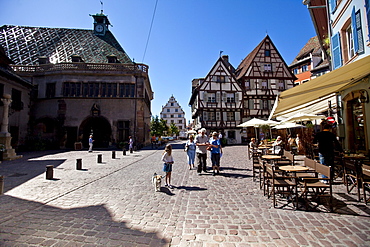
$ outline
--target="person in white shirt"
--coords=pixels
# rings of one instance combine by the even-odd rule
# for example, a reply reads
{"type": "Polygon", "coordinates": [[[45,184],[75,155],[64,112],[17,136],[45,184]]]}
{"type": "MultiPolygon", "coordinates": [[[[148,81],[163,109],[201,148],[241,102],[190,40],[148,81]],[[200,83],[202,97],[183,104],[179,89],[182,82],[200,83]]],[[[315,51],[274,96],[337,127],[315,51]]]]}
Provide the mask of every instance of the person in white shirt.
{"type": "Polygon", "coordinates": [[[171,184],[171,180],[172,166],[174,162],[174,160],[172,154],[172,148],[171,144],[167,144],[165,148],[164,152],[162,156],[162,160],[164,163],[163,171],[166,172],[165,181],[165,186],[171,188],[172,190],[173,186],[171,184]]]}

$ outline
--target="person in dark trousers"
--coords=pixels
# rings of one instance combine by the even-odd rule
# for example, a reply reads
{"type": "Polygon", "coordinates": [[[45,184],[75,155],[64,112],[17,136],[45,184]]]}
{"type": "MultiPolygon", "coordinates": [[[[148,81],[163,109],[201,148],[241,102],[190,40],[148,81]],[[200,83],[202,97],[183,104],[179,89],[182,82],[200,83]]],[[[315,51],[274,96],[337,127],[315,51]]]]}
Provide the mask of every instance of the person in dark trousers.
{"type": "MultiPolygon", "coordinates": [[[[330,131],[331,129],[331,125],[329,124],[325,124],[322,131],[316,134],[314,138],[313,143],[317,143],[318,144],[319,154],[320,163],[327,166],[332,166],[333,168],[334,162],[334,158],[335,156],[334,151],[337,150],[343,154],[343,150],[340,144],[337,139],[335,134],[330,131]]],[[[327,177],[323,175],[323,179],[327,177]]]]}
{"type": "Polygon", "coordinates": [[[206,134],[206,131],[203,127],[200,131],[200,134],[197,135],[195,139],[196,149],[196,154],[198,163],[198,167],[197,171],[200,176],[201,171],[207,172],[206,159],[207,161],[207,148],[209,145],[209,140],[206,134]]]}

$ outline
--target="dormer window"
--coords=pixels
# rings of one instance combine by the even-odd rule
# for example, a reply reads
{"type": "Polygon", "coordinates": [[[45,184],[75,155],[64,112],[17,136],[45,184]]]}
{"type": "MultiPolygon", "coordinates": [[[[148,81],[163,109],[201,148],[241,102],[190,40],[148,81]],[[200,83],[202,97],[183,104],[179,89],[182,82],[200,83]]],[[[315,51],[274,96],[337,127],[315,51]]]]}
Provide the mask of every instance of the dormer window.
{"type": "Polygon", "coordinates": [[[39,65],[43,64],[47,64],[50,63],[48,57],[44,56],[40,56],[38,59],[39,65]]]}
{"type": "Polygon", "coordinates": [[[113,55],[109,55],[108,57],[107,55],[108,63],[118,63],[117,56],[113,55]]]}
{"type": "Polygon", "coordinates": [[[71,56],[72,62],[73,63],[77,63],[84,62],[81,57],[82,56],[77,55],[73,55],[71,56]]]}

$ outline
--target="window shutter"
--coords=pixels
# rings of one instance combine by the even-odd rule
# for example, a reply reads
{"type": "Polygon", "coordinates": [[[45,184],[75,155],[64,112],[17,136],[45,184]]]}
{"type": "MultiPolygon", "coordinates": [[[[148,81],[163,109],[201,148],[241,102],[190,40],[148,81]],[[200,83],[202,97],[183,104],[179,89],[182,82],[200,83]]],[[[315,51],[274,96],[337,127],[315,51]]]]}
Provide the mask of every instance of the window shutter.
{"type": "Polygon", "coordinates": [[[227,99],[227,95],[224,91],[222,94],[222,101],[225,102],[227,101],[226,97],[227,99]]]}
{"type": "Polygon", "coordinates": [[[250,110],[254,110],[254,101],[255,100],[251,99],[249,101],[249,108],[250,110]]]}
{"type": "Polygon", "coordinates": [[[354,48],[355,53],[357,53],[359,48],[358,41],[358,37],[356,23],[356,18],[355,7],[354,5],[352,10],[351,17],[351,23],[353,36],[354,48]]]}
{"type": "Polygon", "coordinates": [[[220,93],[221,92],[217,92],[216,95],[216,102],[221,102],[220,93]]]}
{"type": "Polygon", "coordinates": [[[340,40],[340,36],[339,32],[332,36],[332,47],[333,61],[333,65],[334,69],[336,69],[342,66],[341,53],[340,40]]]}
{"type": "Polygon", "coordinates": [[[208,112],[203,112],[203,121],[208,121],[208,112]]]}
{"type": "Polygon", "coordinates": [[[356,13],[355,10],[355,8],[353,8],[351,19],[352,19],[352,27],[354,43],[354,49],[356,53],[363,53],[364,51],[364,46],[362,33],[361,18],[360,10],[359,9],[356,13]]]}
{"type": "Polygon", "coordinates": [[[263,100],[259,100],[259,109],[263,109],[263,100]]]}
{"type": "Polygon", "coordinates": [[[227,121],[227,112],[222,112],[224,122],[226,119],[227,121]]]}
{"type": "Polygon", "coordinates": [[[221,119],[220,112],[216,112],[216,121],[220,121],[221,119]]]}
{"type": "Polygon", "coordinates": [[[235,102],[238,103],[239,101],[239,94],[237,91],[235,94],[235,102]]]}
{"type": "Polygon", "coordinates": [[[336,9],[336,1],[338,0],[330,0],[330,9],[331,13],[334,13],[336,9]]]}
{"type": "Polygon", "coordinates": [[[235,121],[240,121],[240,112],[235,112],[235,121]]]}
{"type": "Polygon", "coordinates": [[[203,95],[203,101],[208,102],[208,96],[207,92],[204,92],[203,95]]]}

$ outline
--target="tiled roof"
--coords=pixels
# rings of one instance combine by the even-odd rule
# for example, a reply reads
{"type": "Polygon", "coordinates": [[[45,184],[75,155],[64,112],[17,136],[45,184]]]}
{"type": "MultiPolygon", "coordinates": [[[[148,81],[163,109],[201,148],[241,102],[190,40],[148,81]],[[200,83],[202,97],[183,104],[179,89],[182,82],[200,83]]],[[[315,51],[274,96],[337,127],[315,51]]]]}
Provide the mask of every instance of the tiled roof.
{"type": "Polygon", "coordinates": [[[254,59],[261,47],[263,45],[267,38],[269,39],[269,38],[268,34],[255,48],[251,53],[250,52],[239,65],[236,70],[236,79],[238,80],[242,77],[244,76],[254,59]]]}
{"type": "Polygon", "coordinates": [[[314,55],[321,56],[321,49],[320,44],[318,40],[317,36],[315,36],[311,38],[310,39],[300,51],[293,61],[290,66],[291,66],[297,63],[306,56],[307,56],[312,53],[314,55]]]}
{"type": "Polygon", "coordinates": [[[115,55],[120,63],[131,63],[131,60],[110,31],[107,31],[105,36],[96,36],[92,30],[65,28],[55,28],[35,27],[15,26],[5,25],[0,28],[0,45],[4,47],[6,54],[15,64],[22,65],[37,65],[39,56],[48,57],[51,63],[71,62],[71,55],[76,55],[80,56],[84,62],[91,63],[107,63],[107,56],[111,55],[115,55]]]}

